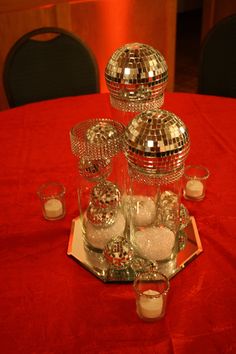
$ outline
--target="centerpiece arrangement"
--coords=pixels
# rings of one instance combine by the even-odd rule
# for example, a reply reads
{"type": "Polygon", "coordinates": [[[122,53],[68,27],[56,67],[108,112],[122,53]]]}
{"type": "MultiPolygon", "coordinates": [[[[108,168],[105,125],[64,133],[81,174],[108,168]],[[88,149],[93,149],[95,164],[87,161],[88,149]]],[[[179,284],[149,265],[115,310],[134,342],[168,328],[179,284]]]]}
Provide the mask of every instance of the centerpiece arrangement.
{"type": "Polygon", "coordinates": [[[87,120],[73,127],[70,132],[71,145],[72,151],[76,158],[78,174],[78,195],[80,216],[73,221],[68,253],[74,257],[91,272],[104,281],[132,281],[137,273],[154,266],[160,270],[169,278],[176,274],[192,258],[202,250],[194,218],[189,216],[187,210],[181,202],[182,190],[182,178],[190,146],[188,129],[182,120],[172,112],[161,109],[164,99],[164,92],[168,77],[167,65],[162,54],[147,44],[131,43],[116,50],[108,61],[105,72],[105,77],[110,94],[111,105],[116,112],[116,117],[122,117],[123,125],[118,119],[104,118],[87,120]]]}

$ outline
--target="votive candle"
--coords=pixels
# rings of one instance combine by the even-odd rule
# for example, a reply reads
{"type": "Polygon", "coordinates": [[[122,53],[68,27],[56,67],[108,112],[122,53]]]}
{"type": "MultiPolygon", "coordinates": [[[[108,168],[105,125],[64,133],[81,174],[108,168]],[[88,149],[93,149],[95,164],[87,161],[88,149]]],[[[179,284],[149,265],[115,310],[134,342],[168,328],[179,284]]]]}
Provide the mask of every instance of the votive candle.
{"type": "Polygon", "coordinates": [[[198,198],[202,196],[204,189],[203,183],[200,181],[196,179],[191,179],[193,180],[189,180],[186,184],[185,190],[186,196],[194,198],[198,198]]]}
{"type": "Polygon", "coordinates": [[[55,218],[56,218],[60,217],[63,213],[63,206],[61,201],[55,198],[54,198],[47,200],[44,205],[45,216],[50,219],[55,218]]]}
{"type": "Polygon", "coordinates": [[[162,313],[163,305],[163,296],[157,291],[150,289],[143,292],[138,301],[137,308],[138,314],[142,317],[151,319],[159,317],[162,313]]]}

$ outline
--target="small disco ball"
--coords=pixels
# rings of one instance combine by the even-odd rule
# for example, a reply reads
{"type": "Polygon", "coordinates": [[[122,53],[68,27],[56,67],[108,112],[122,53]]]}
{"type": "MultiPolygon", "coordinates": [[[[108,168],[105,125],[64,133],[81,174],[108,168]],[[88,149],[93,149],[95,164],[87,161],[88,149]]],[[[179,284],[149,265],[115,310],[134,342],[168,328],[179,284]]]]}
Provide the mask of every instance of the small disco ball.
{"type": "Polygon", "coordinates": [[[110,240],[106,245],[103,252],[104,256],[104,257],[110,265],[118,270],[126,269],[130,264],[133,258],[133,249],[130,244],[124,237],[120,236],[110,240]]]}
{"type": "Polygon", "coordinates": [[[78,162],[78,170],[81,176],[85,178],[90,181],[98,181],[105,178],[111,174],[112,168],[112,162],[110,159],[90,160],[82,157],[78,162]]]}
{"type": "Polygon", "coordinates": [[[91,203],[90,203],[87,210],[87,217],[91,224],[95,225],[93,226],[104,227],[108,227],[114,224],[117,214],[117,209],[111,208],[103,208],[95,206],[91,203]]]}
{"type": "MultiPolygon", "coordinates": [[[[130,122],[125,131],[125,144],[124,148],[126,156],[130,166],[145,174],[153,175],[154,177],[172,173],[181,170],[182,175],[183,164],[188,154],[190,147],[190,141],[187,128],[180,118],[173,113],[165,110],[158,109],[140,113],[130,122]]],[[[181,177],[177,174],[172,174],[177,177],[181,177]]]]}
{"type": "Polygon", "coordinates": [[[110,181],[101,181],[100,183],[96,184],[93,188],[91,192],[91,200],[92,204],[100,208],[115,208],[119,206],[120,205],[121,197],[121,193],[117,185],[113,183],[110,181]]]}
{"type": "Polygon", "coordinates": [[[155,109],[161,107],[164,101],[164,92],[167,84],[168,76],[168,70],[166,62],[162,54],[152,47],[146,44],[136,43],[130,43],[118,48],[112,55],[107,64],[105,71],[105,78],[108,89],[110,93],[110,97],[111,105],[116,109],[128,112],[139,112],[150,109],[155,109]]]}
{"type": "Polygon", "coordinates": [[[92,126],[87,130],[86,135],[87,140],[91,143],[101,143],[105,142],[109,139],[113,139],[117,137],[118,136],[118,132],[115,126],[106,122],[101,121],[101,122],[98,123],[92,126]]]}
{"type": "Polygon", "coordinates": [[[85,162],[89,160],[91,161],[102,160],[110,159],[123,149],[123,143],[124,125],[118,122],[108,118],[98,118],[94,119],[89,119],[81,122],[72,127],[70,131],[70,135],[71,149],[73,154],[79,159],[83,159],[85,162]]]}

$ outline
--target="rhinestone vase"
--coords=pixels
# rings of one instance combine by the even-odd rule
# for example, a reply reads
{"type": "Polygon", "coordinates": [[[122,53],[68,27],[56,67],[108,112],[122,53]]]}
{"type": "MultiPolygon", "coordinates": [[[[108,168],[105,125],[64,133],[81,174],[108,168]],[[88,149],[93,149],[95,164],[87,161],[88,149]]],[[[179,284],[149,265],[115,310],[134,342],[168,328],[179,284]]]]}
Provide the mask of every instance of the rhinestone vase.
{"type": "Polygon", "coordinates": [[[126,167],[123,151],[124,125],[107,118],[87,120],[76,125],[70,130],[71,149],[76,158],[78,174],[78,195],[79,209],[83,227],[83,232],[86,245],[90,250],[102,253],[105,246],[113,237],[123,236],[125,231],[126,223],[125,217],[121,205],[121,201],[124,190],[124,176],[126,175],[123,171],[126,167]]]}

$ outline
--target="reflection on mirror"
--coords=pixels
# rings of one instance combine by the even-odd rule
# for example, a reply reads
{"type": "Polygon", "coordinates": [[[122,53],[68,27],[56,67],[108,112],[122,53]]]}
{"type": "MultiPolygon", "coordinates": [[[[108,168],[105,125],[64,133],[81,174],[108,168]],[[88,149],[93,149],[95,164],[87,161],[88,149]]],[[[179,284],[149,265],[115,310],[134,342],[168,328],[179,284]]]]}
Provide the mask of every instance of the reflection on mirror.
{"type": "MultiPolygon", "coordinates": [[[[68,247],[67,254],[76,260],[85,268],[104,282],[132,282],[136,273],[142,271],[151,265],[148,261],[135,256],[129,266],[125,269],[118,270],[111,267],[107,262],[103,255],[103,252],[99,253],[87,248],[83,238],[80,216],[72,220],[72,224],[68,247]]],[[[171,278],[184,268],[202,252],[202,247],[195,219],[192,215],[190,221],[186,228],[179,232],[179,250],[176,257],[167,262],[159,265],[159,271],[163,273],[170,278],[171,278]]]]}

